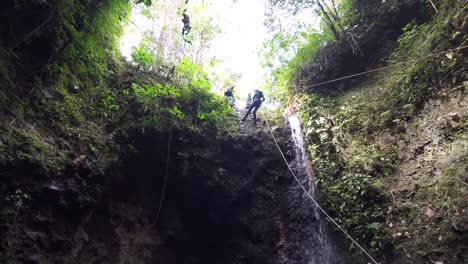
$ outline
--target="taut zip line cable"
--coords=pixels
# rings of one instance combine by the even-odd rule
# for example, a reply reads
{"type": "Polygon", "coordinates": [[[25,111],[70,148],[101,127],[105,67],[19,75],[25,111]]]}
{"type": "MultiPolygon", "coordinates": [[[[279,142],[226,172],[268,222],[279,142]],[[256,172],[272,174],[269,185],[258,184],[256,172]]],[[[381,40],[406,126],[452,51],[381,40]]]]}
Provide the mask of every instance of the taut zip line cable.
{"type": "Polygon", "coordinates": [[[425,56],[410,60],[405,61],[390,65],[358,73],[326,81],[302,87],[299,89],[301,90],[318,86],[343,80],[370,73],[384,70],[390,68],[402,65],[407,63],[416,62],[422,61],[427,59],[445,54],[452,52],[461,50],[466,49],[468,48],[468,45],[464,46],[463,46],[456,48],[447,50],[435,53],[425,56]]]}
{"type": "Polygon", "coordinates": [[[337,223],[319,204],[307,190],[300,181],[290,166],[279,145],[267,120],[265,114],[263,114],[263,118],[264,118],[270,133],[282,157],[288,168],[295,180],[310,199],[325,216],[341,230],[344,234],[366,254],[373,263],[378,264],[379,264],[359,243],[350,236],[348,232],[337,223]]]}
{"type": "MultiPolygon", "coordinates": [[[[451,52],[462,50],[468,48],[468,44],[460,47],[439,52],[425,56],[410,60],[404,61],[390,65],[366,71],[361,72],[330,80],[322,82],[315,84],[309,85],[299,88],[299,90],[303,90],[305,89],[323,85],[326,84],[335,82],[347,79],[366,74],[379,71],[405,64],[407,63],[416,62],[422,61],[427,59],[451,52]]],[[[130,19],[128,17],[122,16],[126,19],[132,23],[141,31],[143,31],[142,28],[135,23],[130,19]]],[[[433,5],[433,6],[436,10],[438,12],[437,8],[433,5]]],[[[432,0],[431,2],[430,0],[431,4],[433,4],[432,0]]]]}

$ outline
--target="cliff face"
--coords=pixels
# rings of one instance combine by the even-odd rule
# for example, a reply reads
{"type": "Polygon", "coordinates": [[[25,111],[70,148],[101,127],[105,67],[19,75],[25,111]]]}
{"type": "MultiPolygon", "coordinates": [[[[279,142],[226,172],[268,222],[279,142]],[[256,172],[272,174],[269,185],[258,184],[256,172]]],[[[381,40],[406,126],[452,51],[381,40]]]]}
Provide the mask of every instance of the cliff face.
{"type": "MultiPolygon", "coordinates": [[[[0,77],[0,206],[0,263],[9,263],[305,263],[317,259],[333,259],[321,247],[323,230],[312,206],[292,179],[264,124],[254,129],[251,123],[238,127],[238,119],[224,100],[210,93],[206,75],[194,65],[181,63],[171,74],[178,74],[175,81],[156,72],[144,71],[123,61],[117,51],[117,41],[124,17],[128,15],[130,4],[125,0],[93,1],[56,0],[52,1],[1,2],[0,77]]],[[[293,153],[289,140],[289,128],[274,130],[284,150],[293,153]]],[[[302,177],[305,184],[312,179],[302,177]]],[[[342,263],[340,256],[334,262],[342,263]]]]}
{"type": "Polygon", "coordinates": [[[305,71],[297,86],[300,97],[297,106],[301,110],[312,157],[312,164],[319,181],[318,191],[333,214],[356,237],[374,251],[375,255],[389,263],[429,263],[439,261],[445,263],[461,263],[466,257],[466,226],[467,222],[466,201],[466,159],[468,151],[466,143],[467,98],[466,81],[467,49],[450,51],[428,59],[407,63],[381,71],[313,88],[306,86],[331,78],[411,60],[450,49],[458,49],[467,45],[467,13],[462,1],[437,2],[440,11],[428,17],[429,7],[414,3],[401,3],[402,9],[388,9],[392,4],[391,0],[378,9],[363,5],[362,13],[396,12],[395,16],[366,16],[370,19],[355,28],[365,48],[369,44],[366,39],[374,39],[374,34],[368,35],[362,30],[371,25],[381,25],[373,29],[389,27],[395,35],[383,30],[380,41],[389,41],[390,45],[380,45],[378,49],[364,49],[364,54],[351,54],[345,44],[335,44],[324,48],[311,63],[311,71],[305,71]],[[407,22],[414,21],[406,25],[386,22],[397,17],[402,17],[407,22]],[[328,62],[320,72],[318,67],[325,56],[328,62]],[[338,49],[343,45],[344,52],[329,53],[334,49],[338,49]]]}
{"type": "Polygon", "coordinates": [[[431,18],[433,12],[426,4],[416,0],[404,1],[389,0],[384,2],[378,1],[364,1],[356,0],[354,4],[356,12],[355,24],[348,25],[346,31],[346,41],[335,41],[321,48],[311,62],[303,66],[296,79],[296,89],[315,93],[336,94],[352,88],[357,79],[344,80],[338,83],[320,85],[308,88],[308,86],[381,66],[389,59],[390,51],[398,46],[397,40],[401,35],[405,26],[411,22],[423,23],[431,18]]]}
{"type": "MultiPolygon", "coordinates": [[[[0,56],[0,263],[155,263],[344,263],[342,254],[323,246],[324,232],[314,208],[291,177],[264,124],[254,128],[249,123],[241,125],[225,102],[192,83],[206,86],[207,80],[185,75],[178,76],[184,85],[124,63],[117,54],[116,43],[122,19],[131,8],[126,0],[92,1],[57,0],[29,2],[19,5],[14,1],[2,2],[0,56]]],[[[467,45],[467,13],[462,1],[437,2],[441,11],[437,14],[420,1],[355,1],[362,12],[361,26],[350,30],[363,51],[359,54],[346,44],[336,43],[324,48],[299,77],[296,102],[304,124],[312,166],[317,177],[317,191],[326,209],[360,242],[380,260],[389,263],[460,263],[467,258],[466,168],[467,142],[466,50],[453,51],[421,62],[405,64],[380,73],[312,89],[305,86],[328,79],[467,45]]],[[[274,131],[290,162],[297,158],[288,126],[279,125],[274,131]]],[[[303,183],[311,187],[315,184],[307,174],[298,173],[303,183]]],[[[334,243],[349,248],[338,232],[334,243]]],[[[299,172],[304,168],[293,162],[299,172]]]]}
{"type": "MultiPolygon", "coordinates": [[[[78,156],[65,172],[57,175],[50,175],[31,165],[10,163],[1,167],[2,184],[1,195],[5,202],[1,210],[1,250],[0,260],[4,263],[145,263],[161,262],[166,263],[303,263],[319,257],[331,259],[321,247],[320,241],[323,231],[311,204],[291,177],[266,128],[261,124],[256,130],[249,125],[241,128],[237,136],[218,139],[190,131],[174,129],[169,132],[163,132],[150,128],[133,130],[118,141],[122,148],[120,158],[105,168],[95,166],[92,159],[86,156],[78,156]]],[[[285,150],[291,149],[288,127],[275,132],[285,150]]],[[[334,263],[345,263],[337,257],[334,263]]],[[[294,153],[287,156],[293,160],[294,153]]],[[[301,178],[305,183],[311,179],[301,178]]]]}

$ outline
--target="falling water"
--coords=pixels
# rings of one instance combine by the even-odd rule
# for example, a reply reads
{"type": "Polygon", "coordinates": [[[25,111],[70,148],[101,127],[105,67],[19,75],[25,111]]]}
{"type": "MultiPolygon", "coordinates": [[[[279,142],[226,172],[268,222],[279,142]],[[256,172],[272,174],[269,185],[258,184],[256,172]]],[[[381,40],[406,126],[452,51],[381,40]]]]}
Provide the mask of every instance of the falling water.
{"type": "Polygon", "coordinates": [[[294,145],[295,157],[295,165],[300,169],[299,174],[303,174],[304,182],[302,182],[303,185],[308,187],[310,192],[314,195],[315,190],[315,186],[313,182],[314,178],[314,175],[309,161],[309,157],[304,140],[299,117],[297,115],[293,115],[289,117],[289,122],[291,129],[291,137],[293,141],[294,145]]]}
{"type": "MultiPolygon", "coordinates": [[[[303,231],[305,232],[303,244],[303,253],[306,258],[299,263],[318,264],[344,263],[343,259],[336,254],[334,247],[327,231],[326,224],[321,217],[323,217],[317,207],[301,189],[295,189],[303,194],[299,197],[303,202],[302,209],[315,218],[314,223],[303,223],[304,226],[303,231]]],[[[309,157],[301,127],[300,118],[296,115],[289,116],[289,122],[291,129],[291,136],[294,147],[294,159],[290,164],[303,186],[315,197],[315,177],[309,161],[309,157]]]]}

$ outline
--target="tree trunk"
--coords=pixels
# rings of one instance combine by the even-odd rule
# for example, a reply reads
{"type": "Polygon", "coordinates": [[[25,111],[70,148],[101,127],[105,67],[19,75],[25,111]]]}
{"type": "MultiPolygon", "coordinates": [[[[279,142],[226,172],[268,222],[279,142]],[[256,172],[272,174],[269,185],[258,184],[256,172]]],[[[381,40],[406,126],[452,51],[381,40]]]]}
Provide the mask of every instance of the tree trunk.
{"type": "Polygon", "coordinates": [[[327,24],[337,40],[341,40],[342,38],[342,34],[340,34],[333,23],[333,21],[330,16],[325,9],[324,6],[320,0],[316,0],[316,2],[320,9],[326,24],[327,24]]]}

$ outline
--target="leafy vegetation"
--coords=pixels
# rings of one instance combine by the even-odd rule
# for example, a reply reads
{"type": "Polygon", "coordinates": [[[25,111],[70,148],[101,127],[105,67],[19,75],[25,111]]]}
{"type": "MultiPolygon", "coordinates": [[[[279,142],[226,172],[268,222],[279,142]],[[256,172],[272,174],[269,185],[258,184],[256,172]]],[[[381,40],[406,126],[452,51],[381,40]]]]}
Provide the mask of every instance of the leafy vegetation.
{"type": "Polygon", "coordinates": [[[150,70],[152,66],[156,65],[155,64],[154,59],[151,53],[142,45],[134,50],[131,55],[134,62],[142,68],[140,69],[146,70],[150,70]]]}
{"type": "Polygon", "coordinates": [[[221,127],[227,123],[232,112],[226,101],[221,97],[216,95],[211,92],[211,84],[207,75],[200,66],[193,63],[184,58],[175,70],[175,74],[171,82],[165,83],[146,84],[140,86],[136,84],[132,84],[132,91],[136,98],[143,108],[144,113],[155,124],[173,123],[177,121],[186,126],[188,125],[194,127],[198,124],[203,123],[207,123],[215,127],[221,127]]]}
{"type": "Polygon", "coordinates": [[[299,73],[313,61],[313,59],[324,46],[334,41],[346,41],[348,32],[344,29],[355,21],[355,10],[352,1],[346,0],[341,1],[332,1],[332,7],[327,6],[326,2],[318,1],[269,1],[269,8],[266,23],[272,35],[270,39],[264,42],[263,48],[260,54],[263,66],[268,69],[269,73],[267,77],[266,89],[269,93],[269,97],[273,98],[277,101],[285,105],[289,102],[289,96],[299,73]],[[285,21],[281,18],[285,13],[291,16],[306,13],[312,14],[317,17],[322,17],[322,20],[316,20],[315,24],[308,24],[302,21],[290,20],[285,21]],[[326,10],[319,7],[322,5],[326,7],[326,10]]]}
{"type": "MultiPolygon", "coordinates": [[[[40,38],[32,37],[24,44],[25,48],[34,49],[38,44],[34,41],[48,41],[47,47],[51,47],[50,56],[38,72],[26,73],[34,77],[16,90],[12,88],[8,96],[0,92],[2,114],[1,131],[10,137],[8,141],[0,140],[0,148],[7,157],[20,156],[34,164],[48,164],[53,160],[52,166],[46,166],[45,170],[60,171],[65,166],[68,156],[81,152],[91,153],[99,162],[107,162],[118,154],[115,150],[117,146],[112,137],[125,131],[128,127],[151,126],[163,130],[174,124],[183,128],[206,128],[215,131],[228,130],[230,126],[232,111],[222,98],[211,92],[212,85],[201,64],[194,64],[180,53],[179,61],[168,59],[161,62],[161,54],[156,54],[147,42],[133,52],[133,58],[137,68],[123,60],[119,50],[119,42],[124,26],[130,23],[129,17],[132,5],[128,0],[115,0],[98,3],[62,0],[55,5],[37,4],[50,10],[50,18],[42,31],[37,31],[40,38]],[[174,68],[162,64],[169,61],[175,61],[174,68]],[[34,130],[27,126],[30,121],[38,125],[34,130]],[[74,144],[62,144],[61,141],[72,141],[74,144]],[[21,145],[29,145],[30,149],[23,149],[21,145]],[[22,96],[21,91],[27,91],[26,96],[22,96]],[[55,135],[54,139],[49,138],[49,134],[55,135]],[[11,118],[12,111],[16,115],[11,118]]],[[[8,47],[1,47],[1,60],[6,60],[0,67],[2,82],[11,83],[15,78],[10,72],[8,47]]],[[[179,14],[175,13],[178,21],[173,26],[179,28],[179,14]]],[[[178,29],[174,36],[181,34],[178,29]]]]}
{"type": "MultiPolygon", "coordinates": [[[[407,130],[411,129],[413,135],[423,137],[412,130],[411,124],[420,122],[414,116],[423,116],[422,109],[429,108],[430,98],[455,93],[466,86],[463,82],[463,65],[466,60],[461,53],[450,52],[432,58],[404,64],[355,82],[352,89],[337,95],[303,93],[298,101],[301,111],[319,189],[324,202],[345,229],[376,252],[381,253],[393,248],[410,255],[410,259],[435,259],[452,264],[463,258],[463,247],[456,229],[462,218],[461,210],[465,205],[459,197],[466,197],[466,184],[460,183],[460,174],[464,169],[460,162],[466,158],[466,149],[461,146],[461,135],[466,128],[457,126],[446,133],[451,135],[448,143],[440,151],[457,157],[452,166],[432,163],[432,169],[439,165],[441,176],[435,180],[429,177],[421,179],[399,179],[408,155],[404,146],[414,140],[407,130]],[[413,181],[418,186],[408,198],[406,192],[413,181]]],[[[421,57],[430,53],[466,45],[466,40],[459,36],[466,15],[460,5],[453,2],[443,6],[438,15],[426,23],[412,22],[404,28],[396,49],[392,51],[387,63],[392,64],[421,57]]]]}
{"type": "Polygon", "coordinates": [[[345,151],[337,133],[341,128],[330,115],[333,109],[339,108],[338,101],[332,98],[327,98],[314,95],[304,95],[301,105],[308,105],[307,110],[302,112],[301,118],[305,121],[305,135],[309,144],[309,148],[312,158],[311,164],[317,177],[317,186],[321,194],[321,198],[337,220],[345,229],[350,231],[360,241],[365,241],[375,252],[382,253],[391,246],[389,242],[390,234],[384,229],[385,216],[387,212],[388,200],[384,192],[382,184],[382,177],[391,174],[396,158],[394,151],[390,149],[385,152],[380,152],[374,147],[360,148],[363,140],[358,138],[351,139],[355,142],[349,142],[345,151]],[[349,153],[354,150],[359,153],[349,153]]]}
{"type": "MultiPolygon", "coordinates": [[[[1,120],[0,125],[0,162],[7,164],[17,160],[49,173],[44,175],[64,175],[83,152],[92,159],[100,170],[119,153],[116,139],[129,128],[166,130],[174,125],[182,129],[206,130],[217,133],[229,131],[235,124],[231,109],[223,98],[212,93],[214,79],[221,86],[230,84],[236,76],[228,71],[214,78],[206,70],[217,62],[202,55],[220,29],[214,18],[206,15],[208,2],[190,10],[194,15],[192,34],[185,39],[180,36],[180,18],[183,1],[165,10],[160,6],[151,6],[151,0],[138,0],[148,17],[160,16],[169,21],[146,32],[146,40],[132,52],[132,63],[125,62],[118,51],[118,42],[132,7],[128,0],[90,1],[59,0],[55,2],[39,1],[30,8],[44,8],[48,16],[42,26],[16,36],[13,43],[0,43],[0,84],[7,89],[0,91],[1,120]],[[26,54],[43,54],[47,54],[37,68],[28,69],[32,60],[26,54]]],[[[376,252],[382,253],[391,248],[402,250],[415,249],[413,253],[427,260],[435,256],[451,261],[457,257],[448,254],[458,240],[457,235],[466,203],[465,155],[454,157],[451,165],[441,167],[439,176],[429,183],[423,183],[408,197],[398,197],[389,186],[396,186],[398,167],[403,159],[402,144],[411,140],[404,132],[433,95],[443,87],[448,93],[466,89],[465,74],[466,57],[456,52],[449,53],[416,63],[407,63],[355,83],[353,89],[339,95],[295,94],[304,121],[317,182],[323,200],[334,216],[352,235],[376,252]]],[[[275,17],[270,17],[272,37],[264,46],[263,63],[270,70],[267,87],[272,87],[269,96],[284,104],[289,103],[300,72],[306,70],[325,46],[341,41],[349,41],[348,29],[360,19],[351,0],[333,1],[331,7],[310,5],[311,1],[295,1],[291,7],[288,1],[269,1],[290,13],[319,12],[325,19],[320,28],[299,23],[290,27],[275,23],[275,17]]],[[[418,58],[422,55],[468,44],[462,29],[466,26],[466,8],[454,0],[440,3],[440,13],[427,23],[412,22],[402,29],[403,33],[388,60],[389,64],[418,58]]],[[[466,141],[466,122],[447,132],[447,154],[466,141]]],[[[7,201],[20,209],[30,198],[27,192],[14,191],[7,201]]],[[[278,109],[271,124],[281,126],[278,109]]],[[[459,256],[463,248],[457,247],[455,251],[459,256]]],[[[466,147],[458,152],[466,154],[466,147]]]]}

